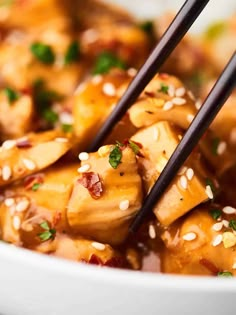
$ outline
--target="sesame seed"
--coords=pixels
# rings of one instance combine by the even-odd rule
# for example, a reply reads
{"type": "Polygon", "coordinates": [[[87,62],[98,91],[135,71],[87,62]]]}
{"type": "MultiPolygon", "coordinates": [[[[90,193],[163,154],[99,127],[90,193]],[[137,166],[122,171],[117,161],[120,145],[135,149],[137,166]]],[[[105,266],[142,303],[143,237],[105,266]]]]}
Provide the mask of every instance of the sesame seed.
{"type": "Polygon", "coordinates": [[[223,238],[222,234],[218,234],[220,235],[217,235],[214,239],[212,243],[212,246],[216,247],[217,246],[221,243],[223,238]]]}
{"type": "Polygon", "coordinates": [[[34,170],[36,167],[35,163],[31,160],[27,159],[23,159],[22,161],[25,166],[28,170],[34,170]]]}
{"type": "Polygon", "coordinates": [[[168,101],[164,104],[163,109],[165,111],[167,111],[173,108],[173,103],[170,101],[168,101]]]}
{"type": "Polygon", "coordinates": [[[235,214],[236,213],[236,209],[232,207],[228,206],[225,207],[221,210],[226,214],[235,214]]]}
{"type": "Polygon", "coordinates": [[[13,206],[15,202],[14,198],[6,198],[4,201],[5,206],[9,207],[13,206]]]}
{"type": "Polygon", "coordinates": [[[95,75],[94,77],[93,75],[92,82],[94,85],[99,85],[97,84],[101,83],[102,79],[102,76],[100,75],[95,75]]]}
{"type": "Polygon", "coordinates": [[[89,154],[86,152],[81,152],[78,157],[81,161],[85,161],[89,159],[89,154]]]}
{"type": "Polygon", "coordinates": [[[229,221],[227,220],[222,220],[222,224],[223,222],[224,227],[228,228],[229,226],[229,221]]]}
{"type": "Polygon", "coordinates": [[[179,175],[183,175],[187,170],[188,168],[186,166],[182,166],[178,172],[177,174],[179,175]]]}
{"type": "Polygon", "coordinates": [[[71,125],[74,123],[73,115],[70,113],[66,112],[62,112],[59,117],[59,119],[62,124],[66,124],[71,125]]]}
{"type": "Polygon", "coordinates": [[[137,72],[138,71],[134,68],[129,68],[127,71],[128,75],[131,77],[132,77],[136,76],[137,72]]]}
{"type": "Polygon", "coordinates": [[[19,230],[21,225],[21,220],[19,216],[14,216],[12,222],[13,226],[15,230],[19,230]]]}
{"type": "Polygon", "coordinates": [[[175,87],[173,85],[169,85],[168,90],[168,94],[170,97],[174,97],[175,93],[175,87]]]}
{"type": "Polygon", "coordinates": [[[104,244],[97,242],[92,242],[91,246],[92,244],[92,248],[93,247],[98,250],[101,251],[105,250],[106,246],[104,244]]]}
{"type": "Polygon", "coordinates": [[[177,88],[175,92],[175,96],[177,97],[181,97],[185,95],[186,91],[187,90],[183,87],[179,87],[181,88],[177,88]]]}
{"type": "Polygon", "coordinates": [[[186,172],[187,179],[190,181],[191,181],[194,175],[194,172],[192,168],[188,168],[186,172]]]}
{"type": "Polygon", "coordinates": [[[187,189],[188,184],[187,179],[183,174],[180,178],[180,184],[183,189],[187,189]]]}
{"type": "Polygon", "coordinates": [[[104,83],[103,88],[103,90],[102,88],[104,94],[108,96],[112,96],[111,97],[116,95],[116,91],[115,86],[111,83],[104,83]]]}
{"type": "Polygon", "coordinates": [[[14,140],[7,140],[3,142],[2,147],[2,148],[7,150],[10,149],[11,149],[16,146],[16,141],[14,140]]]}
{"type": "Polygon", "coordinates": [[[176,105],[182,105],[186,104],[186,100],[182,98],[178,97],[174,97],[172,100],[173,104],[176,105]]]}
{"type": "Polygon", "coordinates": [[[187,93],[189,97],[192,101],[195,101],[195,97],[193,93],[192,93],[189,89],[187,93]]]}
{"type": "Polygon", "coordinates": [[[18,212],[22,212],[26,211],[29,206],[30,203],[29,202],[26,198],[25,200],[20,200],[22,201],[18,202],[15,208],[16,211],[18,212]]]}
{"type": "Polygon", "coordinates": [[[225,151],[227,146],[226,142],[222,142],[224,141],[220,142],[217,148],[217,153],[218,155],[222,155],[225,151]]]}
{"type": "Polygon", "coordinates": [[[149,235],[151,239],[155,239],[156,238],[156,234],[155,227],[153,225],[149,225],[149,235]]]}
{"type": "Polygon", "coordinates": [[[198,111],[200,109],[202,105],[202,101],[199,99],[195,102],[195,106],[198,111]]]}
{"type": "Polygon", "coordinates": [[[99,39],[99,35],[98,31],[92,28],[91,29],[87,29],[83,34],[83,39],[86,43],[91,44],[95,42],[99,39]]]}
{"type": "Polygon", "coordinates": [[[15,210],[16,212],[15,207],[15,205],[12,205],[9,209],[10,216],[14,216],[15,214],[15,210]]]}
{"type": "Polygon", "coordinates": [[[79,168],[78,169],[77,171],[81,173],[87,172],[90,168],[91,166],[89,164],[85,164],[79,168]]]}
{"type": "Polygon", "coordinates": [[[219,231],[222,229],[223,225],[223,223],[221,222],[217,222],[219,223],[215,223],[212,227],[213,230],[218,232],[219,231]]]}
{"type": "Polygon", "coordinates": [[[59,137],[54,139],[56,140],[54,141],[61,143],[67,143],[68,141],[68,139],[66,138],[59,137]]]}
{"type": "Polygon", "coordinates": [[[205,191],[209,199],[214,199],[214,196],[210,185],[207,185],[205,191]]]}
{"type": "Polygon", "coordinates": [[[159,137],[159,129],[155,128],[153,130],[153,135],[154,141],[157,141],[159,137]]]}
{"type": "Polygon", "coordinates": [[[190,114],[188,114],[187,116],[187,120],[190,124],[193,120],[194,118],[194,115],[190,114]]]}
{"type": "Polygon", "coordinates": [[[230,248],[236,245],[236,236],[231,232],[224,232],[222,236],[222,238],[223,244],[225,248],[230,248]]]}
{"type": "Polygon", "coordinates": [[[187,241],[191,241],[195,239],[196,239],[197,236],[196,233],[192,232],[190,232],[188,233],[184,235],[183,234],[183,238],[182,236],[183,240],[187,241]]]}
{"type": "Polygon", "coordinates": [[[129,207],[129,200],[125,200],[121,201],[119,205],[119,209],[123,211],[127,210],[129,207]]]}
{"type": "Polygon", "coordinates": [[[2,169],[2,178],[4,181],[8,181],[10,178],[12,174],[11,168],[8,166],[4,166],[2,169]]]}

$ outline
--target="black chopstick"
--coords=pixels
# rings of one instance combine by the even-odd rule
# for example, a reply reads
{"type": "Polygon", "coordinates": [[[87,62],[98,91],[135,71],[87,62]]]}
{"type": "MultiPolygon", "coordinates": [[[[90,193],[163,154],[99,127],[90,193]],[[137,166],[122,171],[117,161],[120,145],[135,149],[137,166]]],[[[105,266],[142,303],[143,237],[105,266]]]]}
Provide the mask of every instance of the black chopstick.
{"type": "Polygon", "coordinates": [[[168,187],[180,168],[186,160],[219,111],[229,96],[236,85],[236,54],[235,52],[206,99],[200,110],[187,130],[184,136],[169,160],[149,194],[146,198],[142,207],[130,227],[130,232],[133,232],[137,231],[144,218],[153,208],[168,187]]]}
{"type": "Polygon", "coordinates": [[[183,37],[200,14],[209,1],[210,0],[187,0],[184,4],[167,30],[164,34],[155,48],[131,83],[123,96],[113,111],[99,131],[97,135],[87,150],[89,152],[96,151],[101,145],[116,124],[125,114],[128,109],[135,101],[168,57],[183,37]]]}

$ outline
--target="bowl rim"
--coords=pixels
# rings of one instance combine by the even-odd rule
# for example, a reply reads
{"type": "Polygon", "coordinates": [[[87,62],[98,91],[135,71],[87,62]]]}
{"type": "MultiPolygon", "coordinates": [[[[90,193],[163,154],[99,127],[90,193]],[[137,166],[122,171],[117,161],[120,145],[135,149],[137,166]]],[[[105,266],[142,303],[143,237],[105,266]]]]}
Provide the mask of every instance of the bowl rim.
{"type": "Polygon", "coordinates": [[[224,291],[236,293],[236,281],[233,279],[225,278],[189,276],[184,276],[168,274],[164,274],[127,270],[113,268],[101,267],[80,263],[31,251],[27,249],[17,247],[9,244],[0,243],[0,267],[4,259],[8,264],[17,264],[17,270],[25,265],[28,268],[36,269],[44,273],[49,272],[53,274],[62,275],[71,278],[89,279],[93,281],[98,281],[110,285],[121,285],[138,289],[156,290],[161,289],[171,291],[181,290],[185,291],[204,292],[208,292],[215,293],[224,291]]]}

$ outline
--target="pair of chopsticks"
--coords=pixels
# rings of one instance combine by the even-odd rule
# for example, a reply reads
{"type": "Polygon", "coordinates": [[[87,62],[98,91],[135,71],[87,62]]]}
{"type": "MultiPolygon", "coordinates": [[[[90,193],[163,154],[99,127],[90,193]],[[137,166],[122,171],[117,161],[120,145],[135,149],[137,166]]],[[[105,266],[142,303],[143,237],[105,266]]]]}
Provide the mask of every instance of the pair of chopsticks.
{"type": "MultiPolygon", "coordinates": [[[[142,207],[135,219],[130,228],[130,232],[137,231],[145,216],[152,210],[175,176],[213,120],[229,96],[236,85],[236,54],[235,52],[206,99],[200,110],[186,132],[184,136],[169,160],[149,194],[146,198],[142,207]]],[[[100,147],[107,136],[112,130],[115,125],[124,115],[128,109],[135,101],[150,81],[155,75],[161,66],[171,53],[183,37],[200,14],[210,0],[187,0],[184,4],[167,30],[164,34],[155,48],[131,83],[123,96],[96,136],[88,151],[95,151],[100,147]]]]}

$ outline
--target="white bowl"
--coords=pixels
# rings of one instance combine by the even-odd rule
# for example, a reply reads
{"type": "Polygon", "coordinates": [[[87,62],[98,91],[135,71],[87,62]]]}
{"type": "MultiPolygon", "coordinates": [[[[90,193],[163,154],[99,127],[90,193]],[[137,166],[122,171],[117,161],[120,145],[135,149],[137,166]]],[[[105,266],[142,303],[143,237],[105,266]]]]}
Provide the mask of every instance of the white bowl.
{"type": "MultiPolygon", "coordinates": [[[[45,256],[9,245],[0,242],[0,311],[1,315],[87,315],[145,315],[156,315],[187,314],[196,315],[201,314],[230,315],[235,313],[236,280],[230,279],[225,279],[175,276],[127,271],[91,266],[45,256]]],[[[137,0],[133,1],[121,0],[109,0],[113,2],[122,3],[141,17],[155,16],[159,14],[165,9],[181,5],[184,1],[164,0],[137,0]]],[[[220,17],[224,17],[236,10],[236,0],[213,0],[209,5],[201,19],[196,22],[197,29],[203,28],[209,22],[220,17]]]]}

